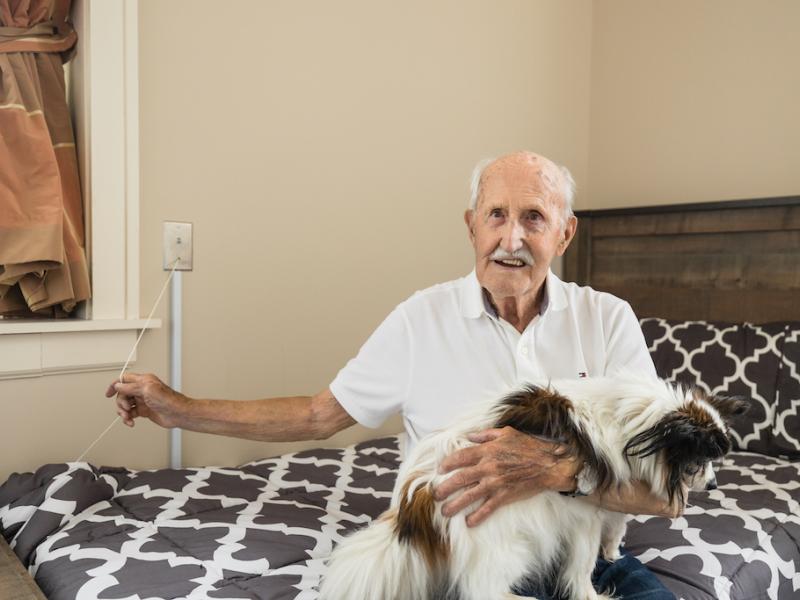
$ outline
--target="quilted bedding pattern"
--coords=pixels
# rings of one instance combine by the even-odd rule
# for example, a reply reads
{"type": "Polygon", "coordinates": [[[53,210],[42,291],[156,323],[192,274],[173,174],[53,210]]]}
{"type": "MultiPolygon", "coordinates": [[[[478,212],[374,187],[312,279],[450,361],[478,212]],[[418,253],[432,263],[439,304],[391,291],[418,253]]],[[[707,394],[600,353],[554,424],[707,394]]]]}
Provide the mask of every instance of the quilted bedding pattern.
{"type": "Polygon", "coordinates": [[[341,536],[365,524],[388,507],[399,462],[398,439],[393,437],[359,444],[342,449],[319,449],[252,462],[237,468],[201,468],[134,472],[126,469],[96,468],[86,463],[48,465],[33,473],[12,476],[0,489],[0,530],[50,600],[140,598],[160,599],[195,598],[244,598],[264,600],[315,599],[324,559],[341,536]]]}
{"type": "MultiPolygon", "coordinates": [[[[315,600],[325,557],[344,534],[368,523],[388,506],[399,461],[398,438],[385,438],[341,449],[319,449],[253,462],[237,468],[206,468],[133,472],[125,469],[96,468],[84,463],[49,465],[34,473],[14,476],[0,488],[0,529],[51,600],[144,598],[170,600],[181,598],[246,598],[262,600],[315,600]]],[[[687,600],[786,600],[800,598],[800,463],[739,451],[728,456],[717,471],[719,490],[691,495],[691,505],[681,519],[638,517],[631,520],[625,546],[647,564],[678,597],[687,600]]]]}
{"type": "Polygon", "coordinates": [[[754,453],[732,452],[716,470],[718,489],[708,492],[692,492],[684,516],[676,519],[642,516],[629,518],[625,546],[654,572],[677,597],[686,600],[797,600],[800,596],[800,463],[754,453]]]}

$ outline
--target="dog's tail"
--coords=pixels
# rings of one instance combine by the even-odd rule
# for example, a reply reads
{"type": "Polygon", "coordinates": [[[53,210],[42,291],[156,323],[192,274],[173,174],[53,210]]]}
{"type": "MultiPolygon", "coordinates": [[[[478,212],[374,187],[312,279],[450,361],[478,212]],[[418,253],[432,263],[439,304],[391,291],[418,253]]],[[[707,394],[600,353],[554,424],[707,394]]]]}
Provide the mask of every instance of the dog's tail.
{"type": "Polygon", "coordinates": [[[383,600],[425,600],[438,596],[443,584],[439,579],[443,569],[446,549],[440,534],[433,528],[434,505],[429,486],[420,486],[410,496],[404,492],[399,507],[390,509],[369,526],[346,538],[333,552],[328,562],[328,569],[320,590],[322,600],[378,599],[383,600]]]}

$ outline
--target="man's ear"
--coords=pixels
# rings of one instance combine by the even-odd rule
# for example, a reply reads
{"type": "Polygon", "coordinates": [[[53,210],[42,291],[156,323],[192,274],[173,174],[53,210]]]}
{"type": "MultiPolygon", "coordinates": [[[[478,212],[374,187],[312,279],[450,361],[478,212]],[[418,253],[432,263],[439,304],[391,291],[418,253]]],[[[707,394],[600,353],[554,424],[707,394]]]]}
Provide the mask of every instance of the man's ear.
{"type": "Polygon", "coordinates": [[[464,220],[467,226],[470,242],[474,245],[475,240],[473,219],[474,217],[474,210],[469,209],[464,212],[464,220]]]}
{"type": "Polygon", "coordinates": [[[557,249],[557,255],[562,256],[565,252],[576,232],[578,223],[578,219],[572,214],[567,221],[563,233],[563,237],[557,249]]]}

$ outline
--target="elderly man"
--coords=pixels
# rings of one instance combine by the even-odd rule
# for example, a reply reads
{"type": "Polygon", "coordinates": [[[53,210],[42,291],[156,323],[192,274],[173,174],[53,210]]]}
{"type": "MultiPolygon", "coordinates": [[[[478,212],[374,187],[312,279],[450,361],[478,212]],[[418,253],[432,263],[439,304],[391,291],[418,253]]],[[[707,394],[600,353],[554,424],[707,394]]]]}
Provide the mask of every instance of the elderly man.
{"type": "MultiPolygon", "coordinates": [[[[266,441],[323,439],[357,422],[374,428],[395,412],[401,412],[410,444],[445,425],[469,403],[499,394],[529,380],[609,375],[622,368],[655,374],[638,323],[628,304],[612,296],[560,281],[549,269],[554,257],[562,255],[576,232],[577,220],[571,209],[575,185],[568,171],[542,156],[524,151],[479,164],[473,176],[471,204],[464,217],[475,253],[475,270],[465,277],[418,292],[394,310],[325,390],[312,397],[273,398],[246,402],[192,399],[171,390],[152,375],[129,374],[108,388],[108,397],[118,393],[117,408],[126,425],[133,426],[135,417],[146,417],[160,425],[266,441]]],[[[459,470],[435,491],[440,501],[465,487],[467,491],[442,505],[444,513],[451,516],[475,502],[483,502],[466,520],[475,527],[503,504],[547,490],[574,492],[579,465],[560,451],[557,443],[536,439],[508,428],[475,433],[476,445],[449,456],[442,468],[459,470]]],[[[674,598],[640,563],[627,554],[612,565],[598,560],[594,585],[624,598],[674,598]]],[[[629,491],[582,499],[619,512],[672,515],[683,508],[668,506],[642,486],[629,491]]],[[[542,598],[553,594],[551,590],[519,590],[542,598]]]]}

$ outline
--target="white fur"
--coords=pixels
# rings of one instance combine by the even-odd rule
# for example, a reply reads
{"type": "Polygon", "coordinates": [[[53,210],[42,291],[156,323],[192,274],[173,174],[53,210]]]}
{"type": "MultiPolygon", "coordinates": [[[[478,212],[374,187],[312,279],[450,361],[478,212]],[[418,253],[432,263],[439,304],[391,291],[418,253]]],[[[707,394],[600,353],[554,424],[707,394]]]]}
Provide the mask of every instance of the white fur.
{"type": "MultiPolygon", "coordinates": [[[[407,488],[409,497],[421,486],[436,486],[453,474],[438,474],[438,464],[456,450],[472,445],[466,435],[493,426],[507,407],[496,400],[474,408],[451,427],[421,440],[401,467],[390,509],[378,521],[349,537],[333,552],[321,591],[322,600],[427,600],[431,599],[490,600],[509,597],[510,591],[527,576],[544,576],[554,568],[558,568],[558,585],[568,598],[584,600],[608,597],[595,592],[589,579],[599,550],[609,561],[619,557],[618,549],[625,531],[625,516],[595,507],[587,501],[547,492],[498,508],[483,524],[469,528],[464,519],[474,506],[449,519],[441,516],[441,503],[436,502],[433,525],[450,547],[443,581],[434,581],[429,566],[412,544],[399,541],[394,531],[401,490],[413,476],[407,488]]],[[[622,485],[637,479],[650,482],[655,492],[663,492],[663,470],[655,456],[626,460],[623,452],[626,442],[693,398],[689,393],[656,379],[587,379],[554,381],[548,386],[572,401],[574,421],[589,435],[596,451],[610,464],[616,481],[622,485]]]]}

